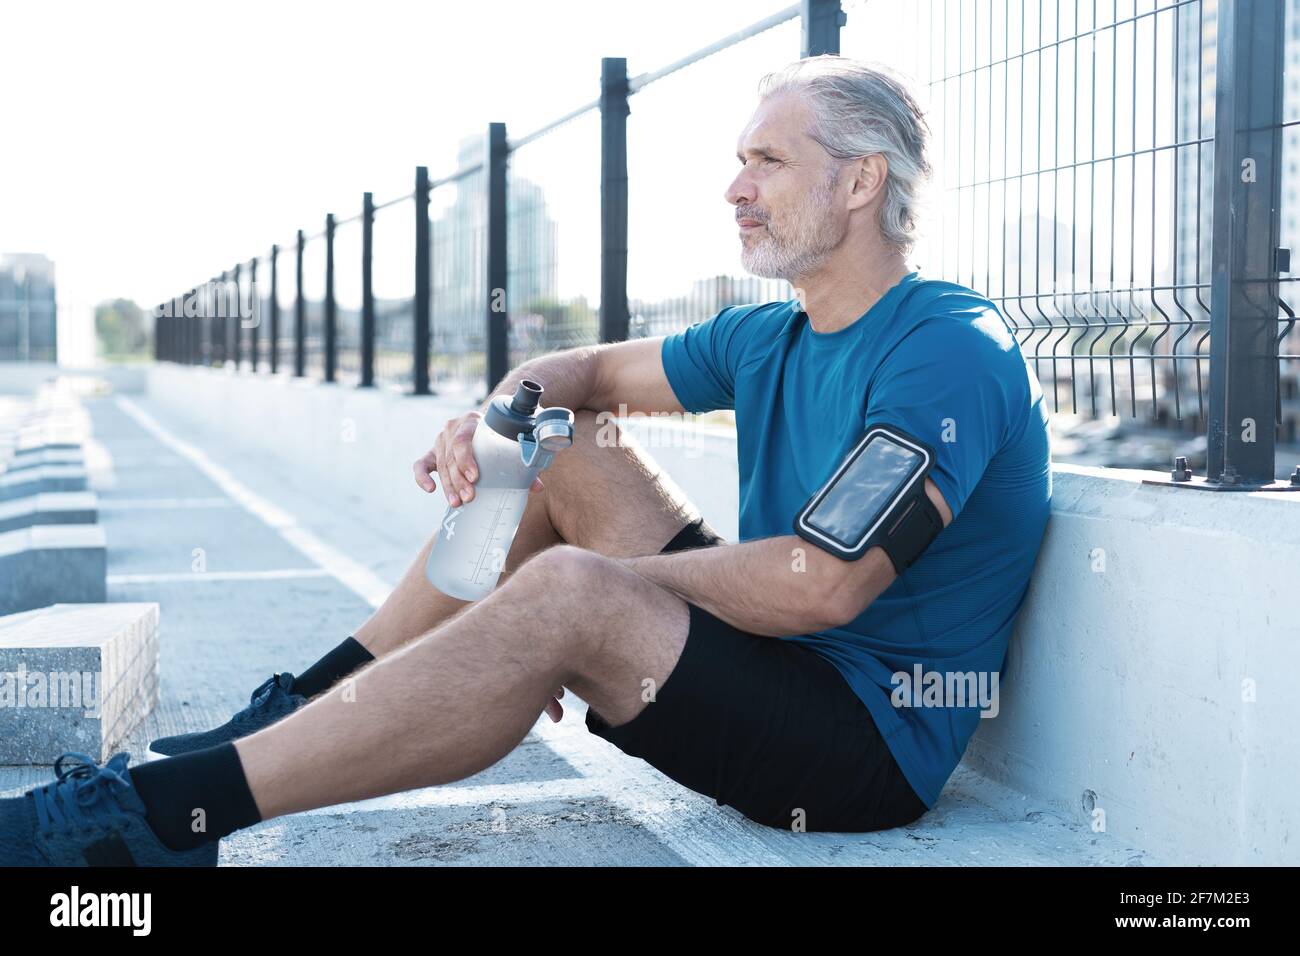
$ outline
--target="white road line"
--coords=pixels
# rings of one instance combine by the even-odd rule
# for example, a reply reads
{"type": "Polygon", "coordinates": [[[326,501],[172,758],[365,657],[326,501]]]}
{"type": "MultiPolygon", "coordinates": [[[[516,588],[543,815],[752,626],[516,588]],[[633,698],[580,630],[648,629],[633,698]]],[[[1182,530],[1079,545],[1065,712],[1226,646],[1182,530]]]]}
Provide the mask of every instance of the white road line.
{"type": "Polygon", "coordinates": [[[116,574],[107,575],[107,584],[112,585],[128,585],[183,582],[188,583],[202,583],[232,581],[251,581],[333,577],[325,568],[304,568],[300,569],[277,569],[254,571],[236,571],[116,574]]]}
{"type": "Polygon", "coordinates": [[[393,588],[367,568],[321,540],[298,523],[295,518],[255,493],[222,467],[214,462],[200,449],[176,437],[130,399],[119,395],[116,399],[117,405],[162,443],[190,461],[229,496],[277,532],[292,546],[326,570],[373,607],[381,606],[393,588]]]}
{"type": "Polygon", "coordinates": [[[189,498],[105,498],[101,497],[98,504],[99,510],[105,512],[140,510],[185,510],[235,507],[236,503],[232,499],[217,497],[189,498]]]}
{"type": "MultiPolygon", "coordinates": [[[[643,761],[627,757],[610,744],[588,732],[582,719],[586,708],[574,706],[576,696],[569,693],[563,721],[556,725],[543,713],[531,731],[591,783],[592,793],[617,805],[680,857],[695,865],[726,866],[753,865],[789,865],[772,844],[769,837],[782,835],[771,830],[765,840],[754,823],[669,779],[643,761]]],[[[305,529],[291,516],[254,493],[196,447],[177,438],[131,400],[118,395],[116,403],[156,438],[194,463],[226,493],[275,530],[291,544],[377,608],[391,591],[391,586],[305,529]]],[[[382,800],[455,800],[455,785],[446,785],[382,800]],[[447,796],[437,796],[438,791],[451,791],[447,796]]],[[[546,789],[535,783],[509,791],[517,796],[531,790],[547,800],[546,789]]],[[[318,812],[340,812],[336,806],[318,812]]]]}

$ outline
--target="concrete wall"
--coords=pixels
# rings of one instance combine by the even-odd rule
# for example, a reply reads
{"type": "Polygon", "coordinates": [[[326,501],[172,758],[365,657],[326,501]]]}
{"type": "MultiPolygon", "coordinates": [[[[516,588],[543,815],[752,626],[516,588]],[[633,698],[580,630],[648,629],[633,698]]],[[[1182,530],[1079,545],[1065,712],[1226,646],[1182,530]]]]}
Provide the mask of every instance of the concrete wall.
{"type": "Polygon", "coordinates": [[[1059,465],[1054,469],[1053,515],[1005,669],[999,718],[985,721],[967,751],[966,763],[1080,821],[1104,823],[1106,830],[1138,844],[1180,854],[1187,863],[1300,863],[1300,697],[1293,689],[1300,667],[1300,597],[1295,570],[1300,562],[1300,493],[1247,495],[1143,485],[1151,473],[1059,465]]]}
{"type": "Polygon", "coordinates": [[[90,380],[98,379],[104,382],[116,392],[126,394],[138,394],[145,391],[148,365],[103,365],[91,368],[76,368],[49,362],[6,362],[0,362],[0,394],[30,395],[36,392],[40,386],[61,376],[90,380]]]}
{"type": "MultiPolygon", "coordinates": [[[[228,430],[252,451],[283,457],[315,475],[315,480],[336,485],[348,497],[362,494],[377,519],[396,527],[435,528],[446,502],[441,496],[412,495],[412,463],[431,447],[444,422],[471,407],[464,398],[416,397],[388,389],[319,384],[286,376],[160,365],[149,371],[149,394],[163,401],[170,413],[228,430]]],[[[691,490],[696,504],[723,535],[735,538],[738,495],[734,464],[734,439],[723,429],[684,430],[645,420],[631,422],[629,430],[682,485],[698,474],[691,490]],[[729,479],[715,481],[720,462],[731,461],[729,479]]]]}
{"type": "MultiPolygon", "coordinates": [[[[1300,495],[1245,496],[1141,485],[1143,473],[1056,466],[1053,516],[1005,671],[998,718],[983,721],[967,752],[966,765],[1025,795],[1024,805],[1007,811],[1049,810],[1191,863],[1300,863],[1300,698],[1290,686],[1300,672],[1300,590],[1294,583],[1300,560],[1300,495]]],[[[374,520],[392,528],[432,528],[442,501],[410,495],[410,464],[464,403],[230,372],[160,366],[150,370],[150,393],[172,417],[226,430],[252,453],[279,457],[313,474],[323,490],[345,500],[362,489],[374,520]]],[[[643,420],[631,429],[723,534],[735,538],[737,497],[734,439],[725,432],[643,420]]]]}

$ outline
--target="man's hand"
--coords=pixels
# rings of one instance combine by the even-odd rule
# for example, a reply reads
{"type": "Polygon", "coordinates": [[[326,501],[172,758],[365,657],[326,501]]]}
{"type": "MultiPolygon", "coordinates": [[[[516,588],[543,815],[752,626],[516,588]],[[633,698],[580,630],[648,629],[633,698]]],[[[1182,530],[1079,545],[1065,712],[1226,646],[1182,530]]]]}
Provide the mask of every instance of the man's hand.
{"type": "MultiPolygon", "coordinates": [[[[426,492],[432,493],[437,487],[430,473],[436,471],[442,479],[444,493],[450,506],[454,508],[472,501],[475,493],[473,485],[478,479],[478,467],[473,455],[472,442],[482,414],[475,410],[448,421],[438,436],[432,449],[414,463],[413,468],[416,483],[426,492]]],[[[542,482],[537,477],[529,490],[536,491],[542,489],[542,482]]]]}
{"type": "Polygon", "coordinates": [[[563,714],[563,708],[559,701],[564,694],[564,688],[560,687],[554,693],[552,699],[547,705],[545,709],[546,714],[556,723],[561,721],[563,714]]]}

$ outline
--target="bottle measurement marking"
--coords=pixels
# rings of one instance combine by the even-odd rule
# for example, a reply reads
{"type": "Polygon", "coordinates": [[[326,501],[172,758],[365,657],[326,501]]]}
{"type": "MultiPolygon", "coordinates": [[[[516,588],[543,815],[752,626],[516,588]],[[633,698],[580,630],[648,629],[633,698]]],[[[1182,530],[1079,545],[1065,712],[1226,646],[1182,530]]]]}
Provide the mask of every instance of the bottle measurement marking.
{"type": "MultiPolygon", "coordinates": [[[[485,563],[494,551],[493,545],[497,544],[501,548],[499,534],[506,512],[512,508],[520,493],[512,489],[503,489],[497,496],[496,503],[490,513],[490,529],[484,540],[479,552],[471,561],[471,580],[478,582],[485,570],[485,563]]],[[[489,566],[486,570],[492,573],[498,573],[500,569],[496,569],[489,566]]],[[[503,561],[507,548],[502,548],[503,561]]]]}

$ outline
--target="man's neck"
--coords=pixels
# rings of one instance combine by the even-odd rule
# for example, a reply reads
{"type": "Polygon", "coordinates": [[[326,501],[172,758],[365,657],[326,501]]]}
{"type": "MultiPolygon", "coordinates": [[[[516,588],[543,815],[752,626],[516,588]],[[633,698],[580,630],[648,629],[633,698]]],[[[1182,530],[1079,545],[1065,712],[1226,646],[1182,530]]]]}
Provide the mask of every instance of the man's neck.
{"type": "Polygon", "coordinates": [[[830,333],[845,328],[866,314],[882,297],[911,271],[901,253],[891,250],[876,255],[849,257],[842,248],[816,275],[792,283],[802,290],[801,301],[813,330],[820,333],[830,333]]]}

